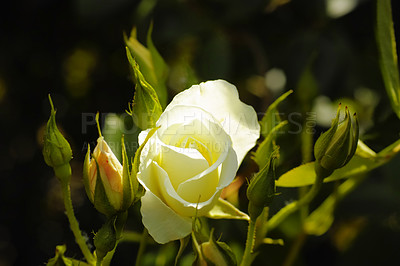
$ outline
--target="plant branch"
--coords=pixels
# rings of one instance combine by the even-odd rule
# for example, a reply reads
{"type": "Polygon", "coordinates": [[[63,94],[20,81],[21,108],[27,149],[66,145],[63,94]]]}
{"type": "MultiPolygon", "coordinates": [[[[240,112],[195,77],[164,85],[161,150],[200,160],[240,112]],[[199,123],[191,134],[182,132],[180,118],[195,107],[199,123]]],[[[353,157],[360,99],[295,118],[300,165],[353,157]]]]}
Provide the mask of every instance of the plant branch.
{"type": "Polygon", "coordinates": [[[78,244],[84,256],[88,263],[94,265],[96,261],[94,257],[87,246],[85,238],[83,237],[79,227],[79,224],[75,216],[74,212],[71,197],[70,186],[69,177],[67,180],[63,179],[61,179],[61,183],[63,195],[64,203],[66,211],[66,215],[67,215],[69,221],[70,227],[74,235],[76,243],[78,244]]]}
{"type": "Polygon", "coordinates": [[[291,214],[298,210],[301,206],[308,205],[314,198],[318,193],[320,189],[323,182],[324,177],[317,176],[315,183],[314,183],[309,191],[300,199],[287,205],[281,209],[269,220],[268,225],[268,230],[271,230],[275,228],[285,219],[291,214]]]}
{"type": "Polygon", "coordinates": [[[148,232],[146,228],[144,228],[143,231],[140,241],[138,253],[136,259],[135,265],[138,266],[140,265],[141,261],[143,255],[147,244],[147,240],[148,232]]]}
{"type": "Polygon", "coordinates": [[[256,222],[255,220],[250,220],[248,230],[246,244],[244,254],[240,265],[242,266],[246,266],[251,265],[252,261],[252,253],[254,245],[255,236],[256,222]]]}

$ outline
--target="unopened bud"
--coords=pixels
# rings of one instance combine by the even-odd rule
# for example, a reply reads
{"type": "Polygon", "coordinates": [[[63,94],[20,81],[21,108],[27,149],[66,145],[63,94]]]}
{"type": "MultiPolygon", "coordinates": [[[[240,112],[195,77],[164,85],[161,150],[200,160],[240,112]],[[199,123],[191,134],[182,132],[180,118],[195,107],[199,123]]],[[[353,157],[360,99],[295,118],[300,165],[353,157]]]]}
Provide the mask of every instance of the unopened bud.
{"type": "MultiPolygon", "coordinates": [[[[118,160],[102,136],[97,139],[97,145],[94,150],[92,157],[90,159],[90,149],[89,147],[85,158],[83,179],[87,195],[98,211],[108,216],[112,216],[118,212],[127,210],[132,204],[134,197],[134,193],[131,181],[131,173],[129,170],[128,161],[124,145],[122,146],[123,166],[118,160]]],[[[123,143],[123,138],[121,142],[123,143]]]]}
{"type": "Polygon", "coordinates": [[[339,106],[336,117],[332,122],[331,128],[320,136],[316,142],[314,148],[314,154],[316,159],[315,168],[317,175],[325,178],[331,174],[335,170],[344,166],[348,163],[355,153],[357,146],[359,134],[359,130],[358,121],[356,116],[354,113],[354,122],[351,118],[350,112],[346,106],[345,111],[345,118],[339,123],[340,110],[341,106],[339,106]]]}
{"type": "Polygon", "coordinates": [[[234,254],[230,248],[226,243],[215,240],[213,234],[213,229],[210,234],[209,242],[205,242],[200,245],[201,255],[203,256],[199,256],[205,261],[197,263],[203,265],[215,265],[226,266],[237,265],[236,258],[234,254]]]}
{"type": "Polygon", "coordinates": [[[254,220],[260,215],[264,208],[270,205],[276,193],[275,188],[275,181],[274,164],[279,155],[277,148],[271,155],[268,163],[253,177],[247,190],[247,196],[249,200],[248,212],[251,219],[254,220]]]}
{"type": "Polygon", "coordinates": [[[42,152],[46,164],[53,168],[57,177],[62,179],[69,178],[71,174],[71,170],[69,162],[72,158],[72,151],[70,146],[68,142],[57,128],[55,117],[56,113],[51,99],[49,94],[49,99],[51,106],[51,114],[47,124],[44,136],[44,144],[42,152]]]}

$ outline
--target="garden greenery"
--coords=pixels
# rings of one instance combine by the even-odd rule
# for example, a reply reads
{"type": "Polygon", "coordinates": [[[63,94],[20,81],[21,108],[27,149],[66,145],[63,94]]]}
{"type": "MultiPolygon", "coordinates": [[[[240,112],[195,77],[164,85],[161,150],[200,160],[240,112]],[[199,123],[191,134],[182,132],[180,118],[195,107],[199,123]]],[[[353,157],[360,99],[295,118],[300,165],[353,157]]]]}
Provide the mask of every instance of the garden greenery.
{"type": "MultiPolygon", "coordinates": [[[[360,184],[368,172],[390,161],[400,150],[400,139],[376,154],[360,140],[357,114],[351,114],[349,108],[340,105],[329,129],[318,138],[314,145],[304,140],[305,151],[313,151],[315,161],[307,160],[301,165],[277,176],[281,149],[276,143],[278,132],[287,126],[288,122],[278,114],[279,105],[295,91],[288,91],[271,104],[259,122],[255,109],[241,101],[236,86],[224,80],[213,80],[194,85],[176,95],[171,102],[167,103],[167,85],[168,67],[151,40],[152,24],[147,34],[147,48],[137,40],[135,28],[125,40],[127,57],[132,69],[135,90],[133,100],[127,111],[141,131],[138,138],[139,147],[132,157],[127,153],[123,136],[121,140],[122,160],[118,159],[102,134],[97,116],[99,137],[92,153],[89,145],[83,167],[83,181],[87,195],[96,210],[105,215],[105,223],[93,236],[94,251],[81,232],[71,201],[70,184],[72,151],[68,142],[57,128],[55,117],[56,112],[50,97],[51,113],[44,138],[43,156],[46,164],[53,168],[56,176],[61,182],[66,212],[72,231],[84,257],[82,261],[64,256],[67,246],[57,246],[55,257],[48,261],[48,265],[109,265],[118,245],[122,242],[132,239],[140,243],[136,256],[136,264],[140,265],[148,243],[164,244],[176,240],[180,240],[180,248],[175,257],[176,266],[191,241],[194,255],[193,265],[251,265],[257,254],[258,247],[263,244],[284,244],[282,240],[268,238],[268,232],[274,229],[293,213],[303,211],[302,226],[305,234],[321,236],[330,228],[334,219],[333,213],[336,203],[360,184]],[[208,228],[207,219],[243,220],[248,223],[247,238],[242,253],[235,251],[217,237],[223,233],[208,228]],[[238,170],[247,154],[257,166],[247,177],[247,210],[240,210],[237,204],[222,198],[221,194],[234,180],[238,170]],[[269,208],[277,194],[277,187],[304,187],[298,200],[289,203],[275,213],[270,213],[269,208]],[[129,209],[136,204],[140,204],[140,214],[144,229],[142,234],[125,230],[129,209]],[[326,182],[339,181],[335,191],[309,213],[307,209],[326,182]]],[[[380,56],[380,65],[385,86],[394,111],[400,118],[400,90],[399,73],[393,25],[389,0],[377,1],[376,37],[380,56]]]]}

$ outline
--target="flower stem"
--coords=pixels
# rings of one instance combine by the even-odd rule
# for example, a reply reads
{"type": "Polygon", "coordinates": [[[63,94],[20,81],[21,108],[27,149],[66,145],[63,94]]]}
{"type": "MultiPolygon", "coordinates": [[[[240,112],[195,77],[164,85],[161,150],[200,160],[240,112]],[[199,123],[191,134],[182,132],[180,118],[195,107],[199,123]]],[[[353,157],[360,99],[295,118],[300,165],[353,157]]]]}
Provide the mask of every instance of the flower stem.
{"type": "Polygon", "coordinates": [[[117,217],[115,222],[116,236],[117,240],[114,249],[107,253],[102,262],[102,264],[103,266],[107,266],[111,264],[111,261],[114,255],[118,245],[121,241],[122,238],[121,237],[123,229],[125,225],[127,219],[128,213],[126,210],[125,212],[119,213],[117,217]]]}
{"type": "Polygon", "coordinates": [[[147,240],[148,232],[146,228],[144,228],[143,231],[140,242],[139,247],[138,253],[136,259],[135,265],[138,266],[139,266],[141,262],[142,256],[143,255],[147,244],[147,240]]]}
{"type": "Polygon", "coordinates": [[[252,254],[254,243],[255,236],[256,222],[255,220],[250,220],[248,229],[247,236],[246,245],[243,257],[240,265],[242,266],[246,266],[251,265],[252,259],[252,254]]]}
{"type": "Polygon", "coordinates": [[[266,237],[268,229],[268,222],[267,224],[269,212],[269,207],[265,207],[262,213],[258,218],[256,221],[256,230],[255,241],[253,249],[258,247],[259,245],[263,244],[264,238],[266,237]]]}
{"type": "Polygon", "coordinates": [[[292,245],[282,265],[283,266],[292,266],[296,260],[297,257],[304,243],[307,238],[307,235],[305,231],[303,230],[297,237],[293,244],[292,245]]]}
{"type": "Polygon", "coordinates": [[[62,179],[61,182],[65,208],[66,210],[66,214],[68,218],[70,225],[70,227],[74,235],[76,243],[78,244],[85,258],[89,264],[94,265],[96,261],[89,249],[87,245],[84,237],[83,237],[79,227],[79,224],[75,216],[72,203],[69,178],[67,179],[62,179]]]}
{"type": "Polygon", "coordinates": [[[268,230],[271,230],[275,228],[285,219],[291,214],[298,210],[300,207],[309,204],[314,198],[318,193],[322,185],[324,177],[318,176],[317,175],[315,183],[312,186],[310,190],[300,199],[287,205],[281,209],[269,220],[268,225],[268,230]]]}

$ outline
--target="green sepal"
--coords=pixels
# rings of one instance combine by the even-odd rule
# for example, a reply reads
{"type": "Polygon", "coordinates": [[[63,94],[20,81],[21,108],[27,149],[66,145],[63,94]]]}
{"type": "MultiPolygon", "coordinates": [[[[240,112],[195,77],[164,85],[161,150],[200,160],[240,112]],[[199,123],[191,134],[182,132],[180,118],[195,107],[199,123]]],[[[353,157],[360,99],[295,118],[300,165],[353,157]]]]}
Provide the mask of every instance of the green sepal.
{"type": "Polygon", "coordinates": [[[242,212],[229,202],[220,198],[218,200],[211,210],[205,215],[209,218],[216,219],[230,219],[245,220],[249,221],[250,219],[248,215],[246,213],[242,212]]]}
{"type": "Polygon", "coordinates": [[[100,175],[100,172],[97,160],[93,157],[96,163],[97,171],[96,184],[94,192],[94,198],[93,203],[96,209],[107,216],[110,217],[116,214],[117,210],[113,207],[108,198],[105,189],[102,179],[100,175]]]}
{"type": "Polygon", "coordinates": [[[134,73],[135,78],[136,82],[135,90],[133,102],[131,106],[131,110],[129,112],[132,116],[136,125],[143,130],[154,127],[156,122],[160,116],[162,112],[162,108],[160,103],[156,92],[152,86],[147,82],[143,75],[140,71],[139,66],[136,62],[127,46],[126,48],[127,56],[134,73]]]}
{"type": "MultiPolygon", "coordinates": [[[[358,146],[359,132],[359,125],[358,121],[357,116],[358,115],[354,114],[354,118],[355,122],[354,121],[355,129],[351,128],[351,132],[355,132],[352,140],[354,142],[352,142],[348,158],[347,159],[344,164],[345,165],[348,163],[355,154],[358,146]]],[[[353,123],[352,126],[353,128],[353,123]]]]}
{"type": "Polygon", "coordinates": [[[100,258],[100,261],[105,257],[107,253],[113,250],[115,246],[117,241],[115,225],[116,216],[109,218],[105,224],[101,227],[94,237],[94,244],[96,248],[96,254],[99,261],[100,258]]]}
{"type": "Polygon", "coordinates": [[[325,152],[329,145],[331,140],[336,132],[338,126],[340,113],[340,105],[339,105],[336,116],[332,121],[332,123],[330,129],[322,134],[321,135],[317,140],[314,147],[314,155],[317,161],[321,159],[324,156],[325,152]]]}
{"type": "Polygon", "coordinates": [[[137,201],[142,197],[144,193],[144,189],[143,188],[139,183],[137,179],[137,173],[139,172],[140,158],[141,153],[145,145],[150,138],[156,131],[159,128],[157,127],[150,129],[144,141],[135,152],[135,156],[132,164],[131,177],[132,186],[134,193],[135,197],[133,202],[135,203],[137,201]]]}
{"type": "Polygon", "coordinates": [[[54,168],[55,173],[58,178],[69,178],[71,174],[70,168],[66,166],[72,158],[72,151],[70,146],[68,142],[58,129],[55,118],[56,112],[50,96],[49,94],[49,100],[51,107],[51,114],[49,119],[47,123],[46,129],[44,135],[44,143],[42,153],[45,161],[47,165],[54,168]]]}
{"type": "Polygon", "coordinates": [[[168,76],[169,69],[167,65],[154,45],[151,36],[152,35],[153,23],[150,24],[147,34],[147,48],[143,45],[137,40],[137,32],[136,28],[132,28],[129,39],[126,35],[124,37],[125,43],[131,54],[133,58],[134,57],[141,69],[144,77],[151,86],[153,87],[157,94],[161,104],[161,106],[165,107],[167,103],[167,89],[166,84],[168,76]]]}
{"type": "Polygon", "coordinates": [[[335,133],[331,139],[329,145],[325,151],[324,155],[319,161],[322,167],[329,170],[333,170],[342,167],[347,160],[349,154],[350,148],[350,144],[352,135],[351,128],[351,121],[349,111],[347,106],[345,112],[345,117],[342,123],[338,124],[337,129],[335,133]]]}
{"type": "Polygon", "coordinates": [[[90,146],[88,143],[87,152],[85,156],[83,167],[83,182],[85,189],[86,193],[88,197],[93,204],[94,200],[94,197],[92,191],[91,193],[90,184],[90,146]]]}
{"type": "Polygon", "coordinates": [[[123,170],[123,174],[122,178],[123,178],[122,182],[123,186],[123,198],[121,208],[122,211],[126,210],[132,205],[135,195],[134,196],[135,191],[133,189],[133,185],[131,179],[131,174],[129,168],[129,162],[124,141],[124,140],[123,136],[121,140],[122,152],[123,170]]]}

